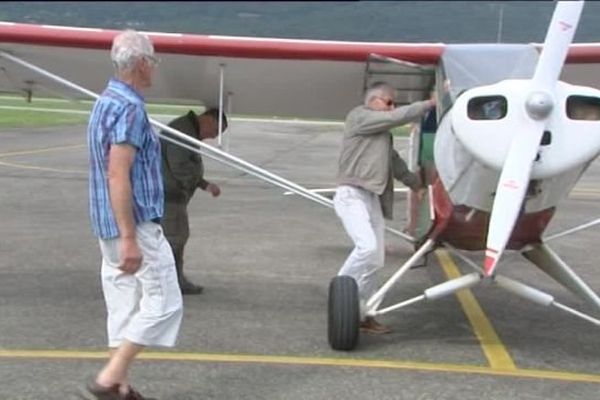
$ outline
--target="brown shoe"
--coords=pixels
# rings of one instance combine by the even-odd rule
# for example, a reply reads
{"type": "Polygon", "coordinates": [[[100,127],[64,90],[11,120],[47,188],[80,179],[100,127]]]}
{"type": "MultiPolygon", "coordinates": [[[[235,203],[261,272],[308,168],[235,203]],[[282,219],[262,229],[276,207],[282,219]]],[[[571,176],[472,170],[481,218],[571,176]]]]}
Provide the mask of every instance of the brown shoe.
{"type": "Polygon", "coordinates": [[[121,400],[156,400],[158,399],[144,397],[137,391],[131,386],[128,386],[128,390],[126,395],[123,397],[121,397],[121,400]]]}
{"type": "Polygon", "coordinates": [[[378,335],[390,333],[393,331],[388,327],[379,323],[372,317],[366,317],[360,324],[360,331],[364,333],[378,335]]]}
{"type": "Polygon", "coordinates": [[[87,400],[122,400],[119,390],[120,385],[116,384],[110,387],[105,387],[101,386],[94,382],[86,384],[84,389],[80,393],[81,397],[87,400]]]}

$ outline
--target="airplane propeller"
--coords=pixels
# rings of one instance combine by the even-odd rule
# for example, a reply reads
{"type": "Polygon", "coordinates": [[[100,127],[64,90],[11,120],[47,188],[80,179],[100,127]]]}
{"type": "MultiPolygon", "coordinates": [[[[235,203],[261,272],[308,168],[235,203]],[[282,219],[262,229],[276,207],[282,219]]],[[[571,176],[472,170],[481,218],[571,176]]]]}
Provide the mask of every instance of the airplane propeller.
{"type": "Polygon", "coordinates": [[[526,114],[525,123],[519,127],[519,131],[512,139],[499,179],[494,200],[488,231],[484,268],[485,275],[489,277],[493,274],[500,257],[505,249],[522,208],[533,164],[537,156],[546,125],[555,107],[554,94],[556,85],[576,29],[583,6],[583,1],[563,2],[558,3],[551,21],[531,84],[524,98],[524,106],[526,114]]]}

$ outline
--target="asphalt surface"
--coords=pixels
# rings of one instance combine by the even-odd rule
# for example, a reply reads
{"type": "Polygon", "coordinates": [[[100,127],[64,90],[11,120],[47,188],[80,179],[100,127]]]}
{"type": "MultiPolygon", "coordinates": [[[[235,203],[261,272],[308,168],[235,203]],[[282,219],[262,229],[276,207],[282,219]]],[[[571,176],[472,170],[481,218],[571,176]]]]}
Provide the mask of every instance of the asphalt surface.
{"type": "MultiPolygon", "coordinates": [[[[132,381],[141,392],[163,400],[206,399],[482,399],[597,399],[600,387],[600,354],[598,327],[563,312],[524,301],[497,288],[482,286],[470,290],[498,337],[498,344],[480,339],[456,296],[417,304],[381,317],[395,332],[381,337],[361,336],[358,348],[352,352],[333,352],[327,343],[327,286],[352,248],[333,210],[294,195],[283,195],[283,190],[205,158],[206,178],[220,185],[223,193],[218,199],[199,191],[189,207],[192,234],[186,250],[185,269],[190,279],[206,287],[203,295],[184,298],[185,312],[178,346],[172,350],[151,349],[133,366],[132,381]],[[486,348],[504,347],[515,368],[495,368],[486,348]]],[[[0,354],[0,400],[69,399],[102,365],[106,356],[105,311],[99,280],[100,252],[90,229],[87,207],[87,158],[84,126],[30,129],[4,129],[0,134],[0,354]]],[[[266,124],[234,121],[230,126],[229,151],[235,155],[309,188],[333,187],[341,127],[294,124],[266,124]]],[[[556,232],[598,217],[600,167],[596,161],[558,212],[547,232],[556,232]]],[[[598,227],[552,242],[552,247],[596,290],[600,289],[597,259],[598,227]]],[[[508,255],[499,268],[506,274],[555,295],[561,302],[591,313],[600,314],[515,255],[508,255]]],[[[410,297],[445,279],[436,256],[431,255],[426,268],[413,269],[388,297],[398,300],[410,297]]],[[[384,276],[391,275],[410,255],[412,247],[390,236],[384,276]]],[[[399,230],[405,226],[403,195],[398,195],[396,219],[389,225],[399,230]]],[[[398,150],[406,149],[405,140],[396,140],[398,150]]],[[[472,272],[455,259],[463,273],[472,272]]]]}

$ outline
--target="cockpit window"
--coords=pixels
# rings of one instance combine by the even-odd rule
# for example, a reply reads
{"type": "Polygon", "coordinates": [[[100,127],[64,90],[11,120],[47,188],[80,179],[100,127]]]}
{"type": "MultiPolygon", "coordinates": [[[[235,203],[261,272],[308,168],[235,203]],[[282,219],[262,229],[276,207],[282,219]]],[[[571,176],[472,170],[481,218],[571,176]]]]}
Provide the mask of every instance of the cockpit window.
{"type": "Polygon", "coordinates": [[[578,96],[574,95],[567,98],[566,109],[567,116],[571,119],[576,120],[590,120],[595,121],[600,120],[600,98],[585,96],[578,96]]]}
{"type": "Polygon", "coordinates": [[[476,97],[469,100],[467,107],[468,117],[474,120],[498,120],[504,118],[507,113],[507,101],[505,97],[501,96],[485,96],[481,97],[476,97]]]}

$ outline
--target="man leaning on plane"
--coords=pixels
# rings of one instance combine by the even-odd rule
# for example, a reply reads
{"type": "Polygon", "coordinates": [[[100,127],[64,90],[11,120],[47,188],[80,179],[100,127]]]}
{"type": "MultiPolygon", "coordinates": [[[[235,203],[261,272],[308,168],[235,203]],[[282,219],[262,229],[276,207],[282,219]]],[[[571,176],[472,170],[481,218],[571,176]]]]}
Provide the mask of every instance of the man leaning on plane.
{"type": "Polygon", "coordinates": [[[385,248],[384,243],[385,226],[384,219],[392,219],[394,178],[399,180],[416,192],[420,199],[424,193],[420,177],[409,171],[406,164],[393,148],[393,137],[389,129],[411,122],[417,121],[436,105],[435,98],[396,108],[396,90],[387,83],[379,82],[372,85],[366,92],[363,104],[350,111],[346,118],[341,151],[338,162],[338,185],[334,199],[335,210],[349,236],[356,245],[337,274],[353,277],[358,286],[361,309],[361,317],[360,330],[366,333],[381,334],[391,332],[389,328],[377,322],[374,318],[363,315],[365,302],[376,292],[378,285],[375,272],[384,265],[385,248]]]}

